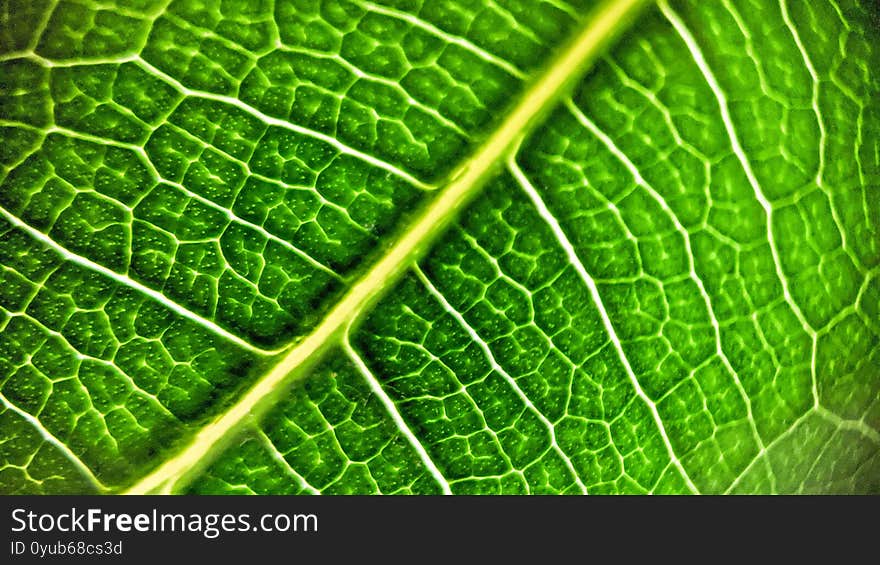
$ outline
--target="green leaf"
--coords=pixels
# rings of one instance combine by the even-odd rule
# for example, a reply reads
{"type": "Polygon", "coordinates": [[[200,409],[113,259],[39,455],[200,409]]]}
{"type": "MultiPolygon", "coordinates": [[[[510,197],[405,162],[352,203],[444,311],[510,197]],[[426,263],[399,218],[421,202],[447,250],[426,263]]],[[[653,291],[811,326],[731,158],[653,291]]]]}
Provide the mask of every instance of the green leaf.
{"type": "Polygon", "coordinates": [[[70,1],[3,5],[0,27],[0,179],[0,492],[393,493],[880,492],[880,183],[880,41],[876,7],[852,2],[664,2],[648,7],[609,52],[603,50],[633,20],[641,2],[390,2],[70,1]]]}

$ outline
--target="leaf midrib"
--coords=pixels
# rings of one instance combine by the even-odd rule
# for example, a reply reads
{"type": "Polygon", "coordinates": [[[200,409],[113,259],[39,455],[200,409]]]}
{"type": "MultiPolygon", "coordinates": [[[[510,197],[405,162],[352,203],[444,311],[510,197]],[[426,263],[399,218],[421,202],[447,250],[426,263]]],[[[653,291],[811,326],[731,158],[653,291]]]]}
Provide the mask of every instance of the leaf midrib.
{"type": "Polygon", "coordinates": [[[309,335],[288,350],[276,365],[262,377],[237,401],[210,423],[194,434],[190,442],[172,457],[125,491],[129,494],[169,493],[195,475],[223,449],[245,422],[261,417],[280,397],[288,386],[304,375],[322,356],[393,284],[410,264],[426,251],[430,242],[454,220],[458,213],[479,191],[507,154],[553,105],[585,68],[594,62],[604,49],[625,27],[647,0],[606,0],[584,20],[584,26],[535,79],[503,121],[478,149],[451,174],[448,182],[381,258],[368,269],[309,335]]]}

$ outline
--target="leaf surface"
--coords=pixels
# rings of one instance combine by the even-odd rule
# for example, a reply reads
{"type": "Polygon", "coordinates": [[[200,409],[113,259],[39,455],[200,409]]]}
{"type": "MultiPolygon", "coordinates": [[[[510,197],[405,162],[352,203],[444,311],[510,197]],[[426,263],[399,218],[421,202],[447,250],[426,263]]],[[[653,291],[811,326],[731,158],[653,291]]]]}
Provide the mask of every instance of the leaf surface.
{"type": "Polygon", "coordinates": [[[206,2],[70,3],[5,7],[0,104],[3,131],[0,247],[2,492],[396,493],[875,492],[880,488],[880,361],[878,357],[880,121],[876,7],[851,3],[661,3],[643,12],[636,25],[560,100],[556,99],[631,18],[634,5],[539,3],[206,2]]]}

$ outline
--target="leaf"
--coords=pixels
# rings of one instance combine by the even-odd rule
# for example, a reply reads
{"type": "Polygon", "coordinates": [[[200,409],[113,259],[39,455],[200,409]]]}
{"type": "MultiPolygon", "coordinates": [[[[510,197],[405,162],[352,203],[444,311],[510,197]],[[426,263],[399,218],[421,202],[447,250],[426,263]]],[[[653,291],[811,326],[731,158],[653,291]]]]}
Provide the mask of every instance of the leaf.
{"type": "Polygon", "coordinates": [[[594,10],[558,2],[439,3],[379,5],[368,2],[197,4],[184,0],[95,6],[71,2],[10,10],[2,29],[0,116],[3,126],[0,258],[1,492],[413,492],[877,492],[880,467],[877,182],[880,165],[876,8],[852,3],[659,3],[545,116],[545,111],[626,23],[638,3],[606,3],[594,10]]]}

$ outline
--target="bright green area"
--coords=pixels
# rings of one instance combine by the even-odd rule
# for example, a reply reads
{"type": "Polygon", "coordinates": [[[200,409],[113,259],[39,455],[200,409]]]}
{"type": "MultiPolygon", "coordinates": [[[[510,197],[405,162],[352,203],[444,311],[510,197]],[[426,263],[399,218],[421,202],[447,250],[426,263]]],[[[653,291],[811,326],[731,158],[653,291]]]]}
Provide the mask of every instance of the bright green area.
{"type": "MultiPolygon", "coordinates": [[[[502,170],[457,222],[363,320],[351,337],[182,490],[199,493],[410,493],[879,492],[880,481],[880,38],[871,2],[674,2],[668,10],[652,8],[519,148],[515,167],[502,170]]],[[[63,2],[50,14],[40,2],[0,5],[0,106],[2,186],[0,190],[0,492],[82,492],[121,488],[143,476],[268,369],[275,351],[303,336],[407,223],[411,213],[485,137],[534,72],[548,62],[587,7],[553,2],[199,2],[183,0],[168,4],[63,2]]]]}

